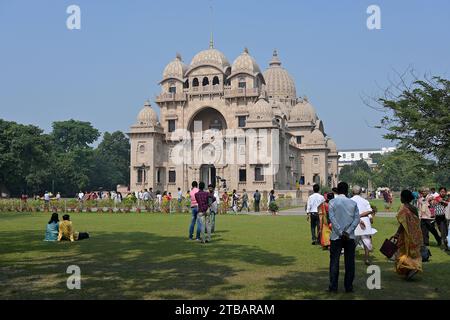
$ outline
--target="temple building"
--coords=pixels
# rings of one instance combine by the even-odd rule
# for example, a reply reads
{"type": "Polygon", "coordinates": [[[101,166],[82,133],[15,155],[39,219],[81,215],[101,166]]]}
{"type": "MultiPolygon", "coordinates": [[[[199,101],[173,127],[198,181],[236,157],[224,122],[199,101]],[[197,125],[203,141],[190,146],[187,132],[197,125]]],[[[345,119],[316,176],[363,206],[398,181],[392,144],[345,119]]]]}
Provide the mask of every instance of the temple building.
{"type": "Polygon", "coordinates": [[[266,70],[262,70],[246,48],[231,64],[224,54],[215,48],[211,41],[209,49],[197,53],[189,64],[185,64],[179,54],[164,68],[160,82],[161,92],[154,100],[160,109],[160,118],[148,100],[144,105],[129,133],[131,144],[131,172],[130,191],[148,189],[175,192],[179,187],[186,192],[193,180],[202,181],[230,190],[286,191],[293,190],[301,193],[309,191],[315,182],[321,185],[336,186],[338,178],[338,155],[336,145],[332,139],[326,135],[323,122],[318,118],[315,109],[306,97],[298,98],[294,80],[283,66],[275,50],[266,70]]]}

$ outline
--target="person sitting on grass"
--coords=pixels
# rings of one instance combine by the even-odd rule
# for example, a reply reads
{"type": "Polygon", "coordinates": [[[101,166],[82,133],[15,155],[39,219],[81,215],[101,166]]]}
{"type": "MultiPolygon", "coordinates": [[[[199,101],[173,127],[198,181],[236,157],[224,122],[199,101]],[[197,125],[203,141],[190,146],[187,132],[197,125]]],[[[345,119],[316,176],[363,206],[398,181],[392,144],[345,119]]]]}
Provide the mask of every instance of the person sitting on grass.
{"type": "Polygon", "coordinates": [[[77,241],[89,238],[89,234],[86,232],[74,232],[73,226],[71,221],[70,220],[70,216],[66,214],[66,215],[63,216],[63,221],[59,224],[59,228],[58,241],[65,241],[63,240],[74,242],[72,241],[77,241]]]}
{"type": "Polygon", "coordinates": [[[59,217],[57,213],[53,213],[46,227],[46,232],[44,241],[57,241],[58,239],[59,221],[59,217]]]}

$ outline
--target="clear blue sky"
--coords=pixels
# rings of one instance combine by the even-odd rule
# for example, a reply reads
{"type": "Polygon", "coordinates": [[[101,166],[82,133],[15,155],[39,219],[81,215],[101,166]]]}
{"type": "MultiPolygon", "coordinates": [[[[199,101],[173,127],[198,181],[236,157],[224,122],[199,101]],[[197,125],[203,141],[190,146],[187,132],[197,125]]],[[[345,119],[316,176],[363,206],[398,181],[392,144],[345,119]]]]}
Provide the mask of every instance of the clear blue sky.
{"type": "MultiPolygon", "coordinates": [[[[37,125],[49,132],[52,121],[73,118],[90,122],[101,131],[128,130],[146,99],[154,100],[163,68],[180,51],[185,62],[189,63],[195,53],[208,47],[210,25],[208,0],[172,1],[118,0],[51,0],[0,0],[0,118],[37,125]],[[81,30],[70,31],[66,27],[66,7],[74,3],[81,7],[81,30]]],[[[376,0],[306,1],[285,1],[213,0],[215,46],[226,54],[231,63],[247,46],[261,67],[265,69],[274,48],[278,49],[281,60],[297,83],[297,95],[307,95],[324,121],[327,134],[334,138],[339,148],[376,147],[393,145],[381,137],[382,131],[369,127],[376,124],[381,115],[364,105],[361,99],[362,94],[377,95],[394,75],[394,70],[403,71],[411,64],[419,75],[426,73],[450,77],[450,0],[421,1],[413,0],[380,1],[376,0]],[[381,6],[382,29],[371,31],[366,28],[367,8],[371,3],[381,6]]]]}

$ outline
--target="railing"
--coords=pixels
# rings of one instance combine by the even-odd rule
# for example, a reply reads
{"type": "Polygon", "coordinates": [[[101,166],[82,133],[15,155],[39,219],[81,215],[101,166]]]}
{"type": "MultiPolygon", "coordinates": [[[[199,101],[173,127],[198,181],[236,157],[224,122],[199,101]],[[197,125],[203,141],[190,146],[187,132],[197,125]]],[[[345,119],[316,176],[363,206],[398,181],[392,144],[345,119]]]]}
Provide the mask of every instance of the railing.
{"type": "Polygon", "coordinates": [[[224,96],[225,98],[242,97],[256,97],[260,95],[260,89],[258,88],[244,88],[230,89],[226,88],[224,91],[224,96]]]}
{"type": "Polygon", "coordinates": [[[186,94],[184,93],[162,93],[156,97],[156,101],[158,102],[175,101],[185,101],[186,99],[186,94]]]}
{"type": "Polygon", "coordinates": [[[223,92],[223,86],[219,85],[205,85],[207,86],[203,86],[191,87],[191,88],[186,90],[185,92],[186,92],[189,94],[199,94],[218,93],[223,92]]]}

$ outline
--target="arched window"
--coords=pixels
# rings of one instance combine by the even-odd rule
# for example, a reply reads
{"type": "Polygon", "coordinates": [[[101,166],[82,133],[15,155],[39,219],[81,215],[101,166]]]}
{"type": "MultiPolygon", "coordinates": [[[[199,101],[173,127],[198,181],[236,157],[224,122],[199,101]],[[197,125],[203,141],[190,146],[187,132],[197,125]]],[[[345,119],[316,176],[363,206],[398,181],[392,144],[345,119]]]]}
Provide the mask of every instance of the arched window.
{"type": "Polygon", "coordinates": [[[202,81],[202,86],[206,86],[209,85],[209,81],[208,77],[204,77],[202,81]]]}
{"type": "Polygon", "coordinates": [[[173,81],[169,83],[169,92],[172,93],[176,93],[176,86],[174,82],[173,81]]]}
{"type": "Polygon", "coordinates": [[[192,86],[194,87],[198,87],[199,86],[199,82],[198,78],[194,78],[193,81],[192,86]]]}
{"type": "Polygon", "coordinates": [[[219,77],[218,76],[214,76],[213,81],[213,83],[211,84],[215,85],[219,85],[219,77]]]}
{"type": "Polygon", "coordinates": [[[240,77],[238,80],[238,87],[241,88],[246,88],[246,82],[244,77],[240,77]]]}
{"type": "Polygon", "coordinates": [[[189,80],[186,80],[184,83],[183,87],[185,88],[189,88],[189,80]]]}

